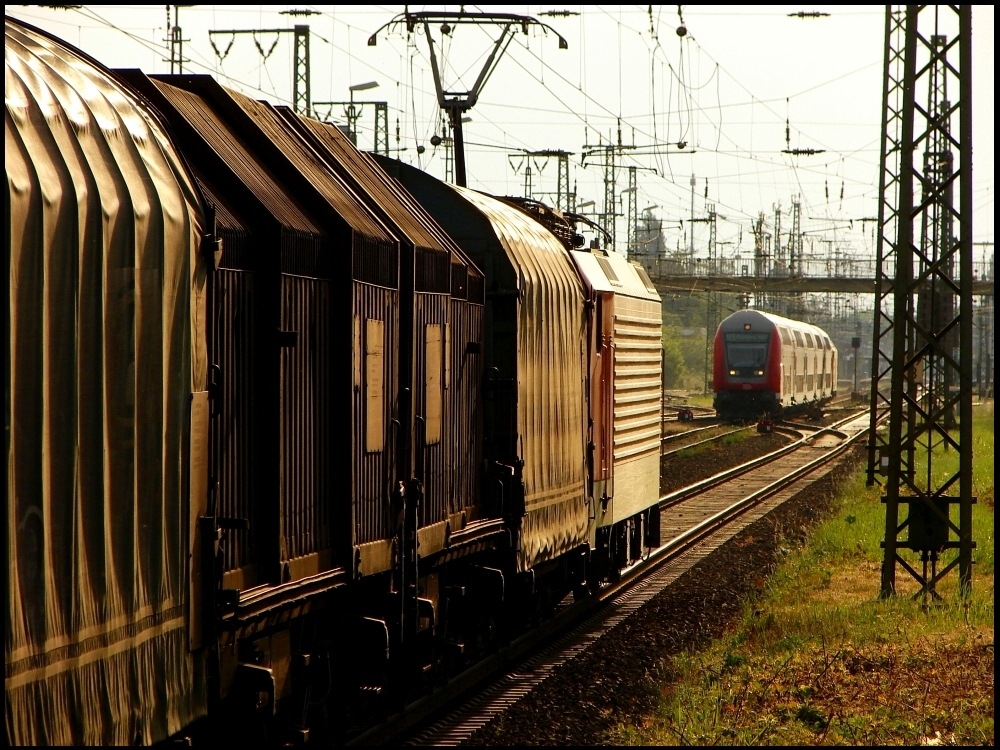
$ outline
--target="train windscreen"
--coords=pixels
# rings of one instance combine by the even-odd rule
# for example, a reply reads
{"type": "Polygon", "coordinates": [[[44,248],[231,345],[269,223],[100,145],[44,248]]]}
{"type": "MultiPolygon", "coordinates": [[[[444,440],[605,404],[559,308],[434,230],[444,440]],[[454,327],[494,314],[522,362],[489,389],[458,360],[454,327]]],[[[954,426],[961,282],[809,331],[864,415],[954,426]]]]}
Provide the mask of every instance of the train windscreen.
{"type": "Polygon", "coordinates": [[[731,332],[725,334],[727,365],[732,375],[762,375],[767,359],[768,344],[770,336],[769,332],[731,332]]]}

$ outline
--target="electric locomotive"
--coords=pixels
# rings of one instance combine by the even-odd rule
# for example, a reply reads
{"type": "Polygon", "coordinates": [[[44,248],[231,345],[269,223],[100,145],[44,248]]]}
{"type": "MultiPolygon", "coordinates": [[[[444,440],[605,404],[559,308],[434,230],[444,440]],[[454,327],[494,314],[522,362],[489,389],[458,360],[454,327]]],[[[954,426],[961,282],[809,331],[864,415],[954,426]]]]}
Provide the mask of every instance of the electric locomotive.
{"type": "Polygon", "coordinates": [[[750,421],[755,419],[770,418],[818,407],[836,395],[838,362],[838,350],[828,334],[815,325],[756,310],[739,310],[720,322],[715,336],[713,370],[714,407],[719,417],[729,421],[750,421]]]}

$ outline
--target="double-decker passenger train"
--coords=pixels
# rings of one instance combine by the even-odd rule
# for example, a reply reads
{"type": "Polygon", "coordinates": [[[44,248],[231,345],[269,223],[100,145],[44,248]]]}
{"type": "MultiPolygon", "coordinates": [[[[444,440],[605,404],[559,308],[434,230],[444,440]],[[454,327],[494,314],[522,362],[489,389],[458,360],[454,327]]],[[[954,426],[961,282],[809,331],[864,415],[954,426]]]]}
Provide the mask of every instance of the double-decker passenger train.
{"type": "Polygon", "coordinates": [[[782,415],[817,408],[837,394],[838,350],[827,333],[815,325],[756,310],[740,310],[727,317],[719,324],[714,341],[713,377],[714,407],[719,417],[732,421],[746,421],[761,418],[776,418],[782,415]]]}
{"type": "Polygon", "coordinates": [[[359,152],[337,127],[234,92],[206,76],[113,71],[45,31],[5,18],[5,71],[9,302],[6,430],[8,456],[5,684],[7,745],[127,745],[205,737],[239,743],[338,742],[379,712],[401,705],[482,652],[530,629],[567,595],[588,596],[657,543],[661,389],[661,300],[643,270],[617,253],[582,247],[572,214],[447,184],[406,165],[359,152]]]}

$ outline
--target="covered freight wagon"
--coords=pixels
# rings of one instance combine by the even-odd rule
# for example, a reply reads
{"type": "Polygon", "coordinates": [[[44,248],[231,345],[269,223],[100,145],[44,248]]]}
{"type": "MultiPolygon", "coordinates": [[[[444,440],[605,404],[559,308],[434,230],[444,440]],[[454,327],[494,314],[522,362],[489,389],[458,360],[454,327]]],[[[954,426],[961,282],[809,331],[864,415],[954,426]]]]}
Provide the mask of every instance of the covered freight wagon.
{"type": "Polygon", "coordinates": [[[5,18],[5,149],[9,307],[7,322],[7,573],[5,620],[5,709],[7,745],[123,745],[161,741],[207,712],[206,692],[200,680],[205,654],[190,643],[192,499],[207,496],[208,345],[205,330],[207,262],[213,248],[195,180],[153,110],[96,61],[44,32],[5,18]]]}

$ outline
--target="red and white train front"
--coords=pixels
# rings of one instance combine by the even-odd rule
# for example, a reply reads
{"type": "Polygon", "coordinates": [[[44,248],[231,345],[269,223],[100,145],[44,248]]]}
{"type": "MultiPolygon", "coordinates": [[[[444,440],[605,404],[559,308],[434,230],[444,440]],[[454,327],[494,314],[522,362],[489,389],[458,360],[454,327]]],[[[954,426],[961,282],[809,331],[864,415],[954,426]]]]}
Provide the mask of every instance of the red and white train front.
{"type": "Polygon", "coordinates": [[[829,336],[821,329],[814,325],[755,310],[742,310],[734,313],[721,322],[715,336],[713,378],[714,406],[720,418],[737,421],[780,416],[784,412],[821,404],[836,394],[837,350],[829,336]]]}

